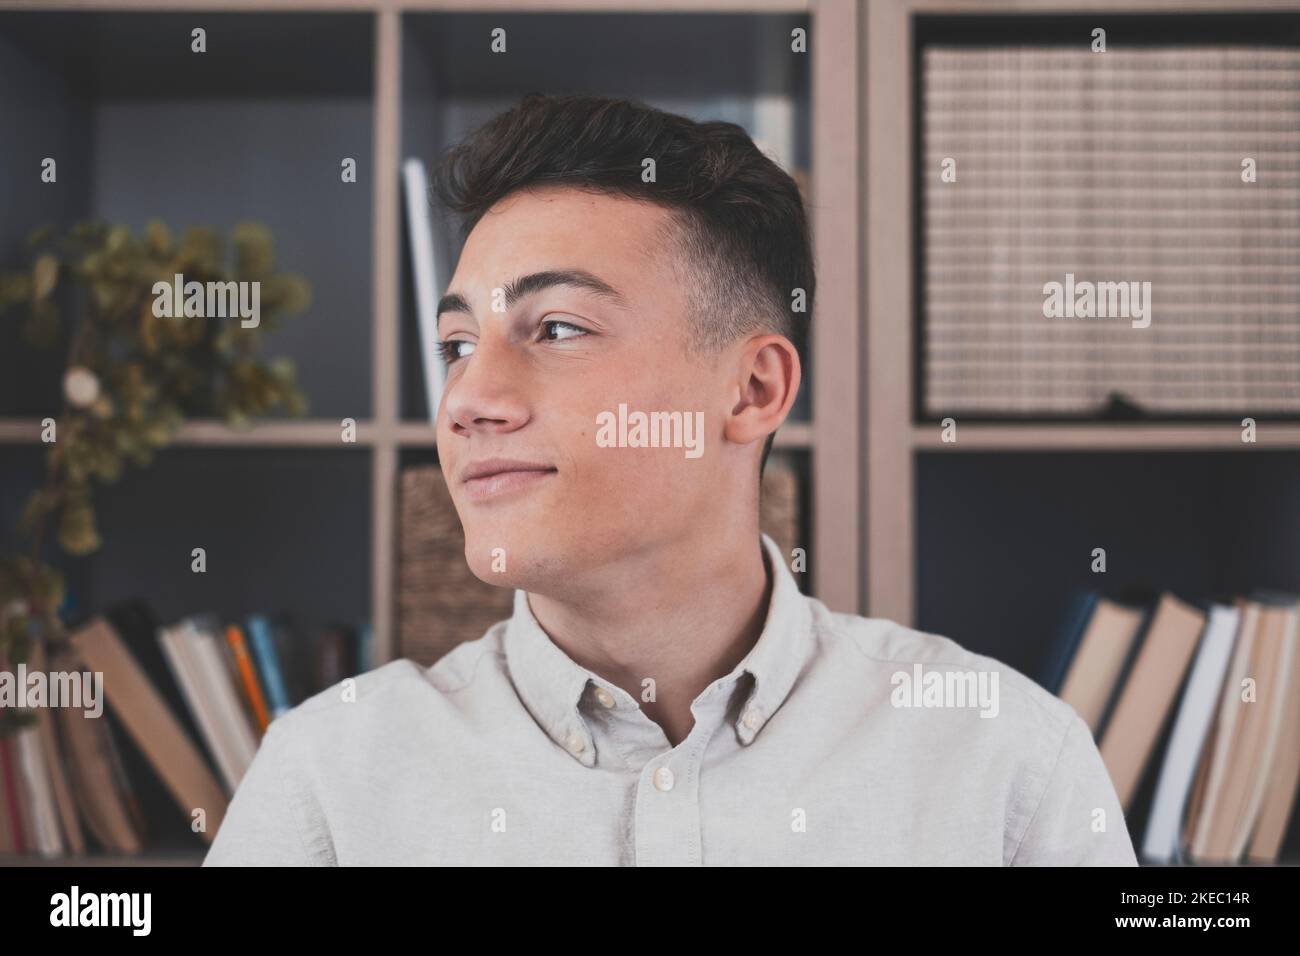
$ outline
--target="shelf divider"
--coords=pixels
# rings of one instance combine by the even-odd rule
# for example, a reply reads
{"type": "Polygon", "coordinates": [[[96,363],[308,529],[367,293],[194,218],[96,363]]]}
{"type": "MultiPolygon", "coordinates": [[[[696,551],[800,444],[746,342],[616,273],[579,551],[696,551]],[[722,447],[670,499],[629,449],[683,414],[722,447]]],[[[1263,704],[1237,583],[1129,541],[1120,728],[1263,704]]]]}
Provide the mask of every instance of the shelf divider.
{"type": "Polygon", "coordinates": [[[401,14],[393,7],[376,12],[373,243],[373,401],[377,430],[372,449],[372,526],[371,571],[372,668],[393,660],[396,650],[394,627],[396,492],[400,325],[398,303],[400,275],[400,236],[398,180],[400,162],[401,14]]]}
{"type": "Polygon", "coordinates": [[[912,425],[910,437],[912,448],[919,451],[1124,451],[1169,451],[1188,450],[1211,451],[1251,451],[1263,449],[1300,449],[1300,423],[1269,423],[1266,419],[1258,424],[1255,444],[1241,442],[1241,425],[1230,420],[1220,423],[1085,423],[1063,422],[1058,424],[976,423],[963,425],[957,417],[957,442],[942,442],[939,424],[912,425]]]}

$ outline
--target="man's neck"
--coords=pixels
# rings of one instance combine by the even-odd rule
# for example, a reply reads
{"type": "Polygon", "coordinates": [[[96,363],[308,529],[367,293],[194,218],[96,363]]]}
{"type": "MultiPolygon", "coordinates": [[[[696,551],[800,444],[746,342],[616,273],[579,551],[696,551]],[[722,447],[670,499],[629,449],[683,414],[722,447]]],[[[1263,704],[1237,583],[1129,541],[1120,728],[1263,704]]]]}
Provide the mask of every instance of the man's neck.
{"type": "Polygon", "coordinates": [[[638,558],[635,567],[620,568],[617,576],[598,598],[586,596],[579,600],[529,593],[529,605],[536,619],[557,646],[577,663],[621,688],[640,701],[644,713],[662,727],[672,747],[687,737],[695,721],[690,708],[695,698],[716,679],[730,673],[756,643],[767,617],[773,582],[757,532],[732,543],[719,543],[713,547],[676,549],[673,554],[638,558]],[[648,686],[654,686],[654,700],[646,700],[648,686]]]}

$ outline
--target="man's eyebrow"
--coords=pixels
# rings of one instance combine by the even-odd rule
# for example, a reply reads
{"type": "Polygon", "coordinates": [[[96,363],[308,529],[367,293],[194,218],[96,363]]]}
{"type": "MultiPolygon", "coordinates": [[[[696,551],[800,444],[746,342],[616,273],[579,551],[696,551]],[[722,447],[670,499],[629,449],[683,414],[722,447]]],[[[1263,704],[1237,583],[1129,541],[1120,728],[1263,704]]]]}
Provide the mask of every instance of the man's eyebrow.
{"type": "MultiPolygon", "coordinates": [[[[509,308],[525,296],[556,286],[568,286],[582,289],[624,307],[627,303],[625,297],[613,287],[592,273],[578,269],[544,271],[527,275],[505,283],[503,289],[505,307],[509,308]]],[[[437,313],[439,317],[445,312],[472,312],[466,299],[458,293],[449,293],[440,300],[437,313]]]]}

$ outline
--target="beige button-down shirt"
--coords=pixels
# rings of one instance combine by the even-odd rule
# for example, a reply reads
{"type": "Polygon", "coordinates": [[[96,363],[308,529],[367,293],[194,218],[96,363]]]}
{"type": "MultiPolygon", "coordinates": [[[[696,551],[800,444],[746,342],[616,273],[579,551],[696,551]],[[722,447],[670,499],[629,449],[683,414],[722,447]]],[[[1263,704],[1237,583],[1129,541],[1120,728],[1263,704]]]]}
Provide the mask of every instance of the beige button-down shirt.
{"type": "Polygon", "coordinates": [[[205,860],[205,864],[438,865],[1137,864],[1120,806],[1088,728],[1073,709],[1018,672],[946,639],[883,620],[833,612],[800,592],[773,539],[761,539],[774,585],[765,628],[744,660],[705,689],[692,704],[694,728],[675,748],[630,693],[573,662],[539,627],[523,591],[516,591],[513,615],[427,669],[400,659],[361,676],[350,693],[342,686],[323,691],[272,723],[205,860]]]}

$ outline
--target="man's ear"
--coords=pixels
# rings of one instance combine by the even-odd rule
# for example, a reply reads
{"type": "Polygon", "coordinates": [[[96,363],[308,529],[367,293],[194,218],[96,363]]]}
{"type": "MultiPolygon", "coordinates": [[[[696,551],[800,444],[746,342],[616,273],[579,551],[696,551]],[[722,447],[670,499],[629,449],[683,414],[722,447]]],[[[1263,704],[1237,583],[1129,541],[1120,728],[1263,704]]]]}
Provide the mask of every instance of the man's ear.
{"type": "Polygon", "coordinates": [[[797,395],[801,379],[801,366],[798,352],[792,343],[782,335],[772,333],[750,338],[741,350],[737,368],[738,399],[725,425],[724,436],[729,441],[741,445],[764,439],[784,422],[797,395]]]}

